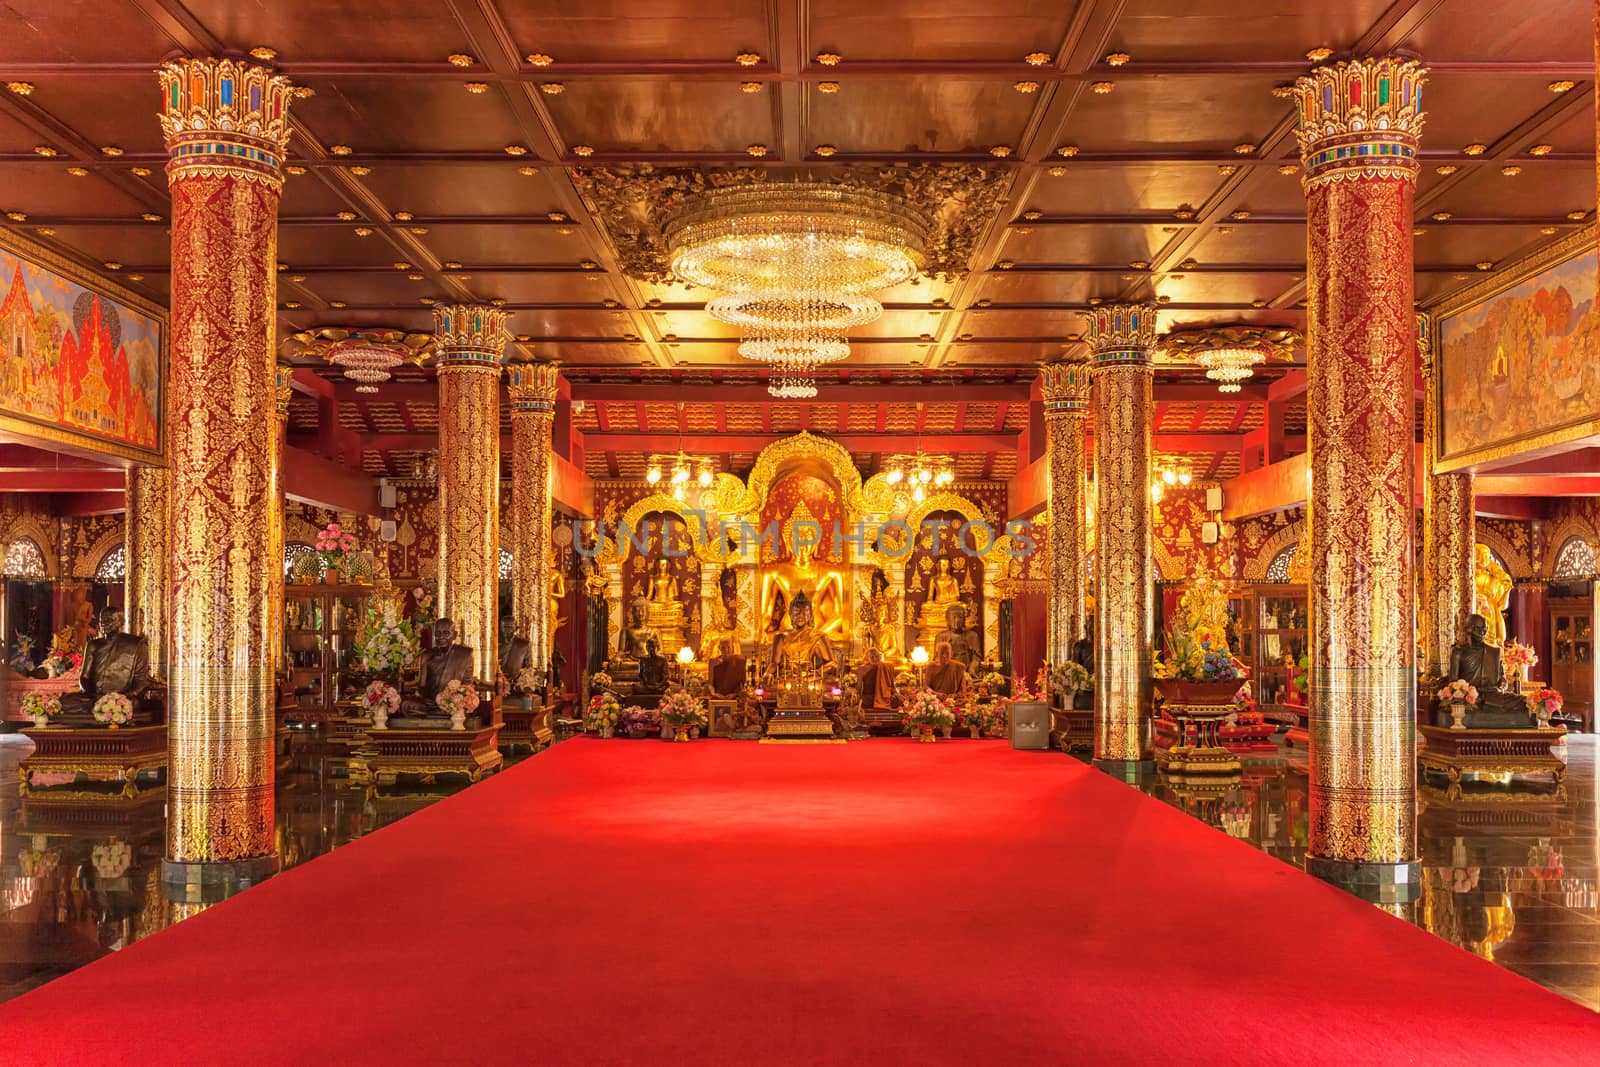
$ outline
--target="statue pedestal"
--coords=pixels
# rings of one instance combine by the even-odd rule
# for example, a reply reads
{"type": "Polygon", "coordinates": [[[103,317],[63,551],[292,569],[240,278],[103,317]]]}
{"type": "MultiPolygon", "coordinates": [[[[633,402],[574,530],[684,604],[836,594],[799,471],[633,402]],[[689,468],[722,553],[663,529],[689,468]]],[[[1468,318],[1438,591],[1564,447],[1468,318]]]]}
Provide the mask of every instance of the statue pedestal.
{"type": "Polygon", "coordinates": [[[164,793],[167,763],[167,725],[161,724],[112,728],[97,724],[93,726],[60,726],[32,727],[22,731],[35,745],[35,751],[19,764],[19,793],[23,799],[101,800],[116,798],[131,800],[164,793]]]}
{"type": "MultiPolygon", "coordinates": [[[[1483,776],[1508,776],[1513,780],[1530,776],[1548,776],[1558,798],[1564,798],[1565,758],[1554,754],[1553,747],[1564,742],[1567,732],[1564,727],[1501,729],[1470,728],[1460,730],[1421,724],[1418,728],[1427,745],[1417,756],[1420,777],[1444,777],[1444,799],[1455,801],[1463,798],[1462,783],[1483,776]]],[[[1519,794],[1502,794],[1498,799],[1514,798],[1519,794]]],[[[1546,797],[1550,794],[1520,794],[1546,797]]]]}
{"type": "Polygon", "coordinates": [[[508,697],[502,705],[503,728],[498,739],[499,749],[509,753],[524,749],[534,754],[554,742],[554,734],[551,727],[551,708],[539,705],[530,701],[526,703],[515,697],[508,697]]]}
{"type": "Polygon", "coordinates": [[[373,730],[365,734],[349,761],[349,775],[352,785],[366,786],[375,790],[397,786],[403,776],[421,786],[433,785],[440,776],[458,777],[472,783],[502,768],[504,760],[497,746],[501,723],[495,722],[485,726],[452,731],[446,721],[441,727],[408,727],[373,730]]]}
{"type": "Polygon", "coordinates": [[[1078,701],[1070,698],[1076,694],[1054,694],[1050,697],[1052,721],[1051,740],[1053,747],[1067,754],[1079,750],[1092,753],[1094,741],[1094,729],[1092,700],[1087,708],[1077,708],[1078,701]]]}
{"type": "Polygon", "coordinates": [[[1221,731],[1228,716],[1237,711],[1232,698],[1242,682],[1193,682],[1174,679],[1156,679],[1155,685],[1163,699],[1162,715],[1155,724],[1157,766],[1171,776],[1237,775],[1243,770],[1239,758],[1222,744],[1221,731]]]}

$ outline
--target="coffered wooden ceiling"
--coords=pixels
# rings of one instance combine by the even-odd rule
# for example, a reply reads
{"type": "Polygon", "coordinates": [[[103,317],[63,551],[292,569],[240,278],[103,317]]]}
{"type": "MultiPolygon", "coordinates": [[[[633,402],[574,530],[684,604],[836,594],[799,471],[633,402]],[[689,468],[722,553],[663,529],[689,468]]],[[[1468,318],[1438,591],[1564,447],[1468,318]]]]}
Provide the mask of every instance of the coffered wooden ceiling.
{"type": "MultiPolygon", "coordinates": [[[[514,358],[560,358],[580,380],[672,383],[709,374],[744,374],[731,337],[683,289],[640,286],[619,274],[610,240],[571,181],[577,166],[620,163],[805,170],[917,160],[982,161],[1008,170],[1011,189],[962,282],[907,285],[887,295],[885,316],[853,336],[851,360],[825,379],[821,405],[838,409],[800,423],[853,428],[849,394],[829,396],[830,382],[1019,383],[1077,339],[1078,312],[1103,299],[1159,299],[1165,326],[1222,322],[1303,323],[1304,217],[1290,103],[1273,91],[1308,69],[1315,48],[1340,56],[1412,49],[1432,67],[1417,212],[1417,299],[1432,304],[1492,266],[1592,220],[1595,201],[1594,47],[1590,0],[1079,0],[873,0],[368,0],[8,0],[0,19],[0,201],[11,225],[159,300],[168,292],[168,211],[152,69],[164,57],[271,50],[276,67],[311,94],[297,101],[280,230],[280,334],[338,324],[430,329],[429,300],[504,300],[520,344],[514,358]]],[[[1253,418],[1249,400],[1183,409],[1195,433],[1243,433],[1253,418]]],[[[366,406],[340,417],[360,433],[427,433],[423,409],[393,431],[366,406]]],[[[963,433],[1004,431],[1006,415],[952,398],[963,433]]],[[[760,426],[775,431],[793,405],[770,404],[760,426]]],[[[584,428],[601,434],[608,407],[597,401],[584,428]]],[[[1175,367],[1161,373],[1159,391],[1193,376],[1175,367]]],[[[717,394],[691,395],[684,421],[717,394]]],[[[648,415],[628,432],[656,432],[648,415]]]]}

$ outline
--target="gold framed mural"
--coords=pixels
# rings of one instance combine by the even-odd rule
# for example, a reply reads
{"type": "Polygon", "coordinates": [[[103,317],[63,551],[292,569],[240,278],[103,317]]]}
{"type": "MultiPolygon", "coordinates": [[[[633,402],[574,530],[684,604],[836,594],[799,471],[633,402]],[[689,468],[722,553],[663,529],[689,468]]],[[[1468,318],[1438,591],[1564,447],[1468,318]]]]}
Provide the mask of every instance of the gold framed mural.
{"type": "Polygon", "coordinates": [[[1596,227],[1591,224],[1559,241],[1511,263],[1502,270],[1455,295],[1435,309],[1438,348],[1439,470],[1450,471],[1516,456],[1600,434],[1600,306],[1597,301],[1600,267],[1596,252],[1596,227]]]}
{"type": "Polygon", "coordinates": [[[0,430],[101,453],[146,462],[160,462],[164,454],[163,404],[167,362],[167,310],[94,274],[16,233],[0,228],[0,430]]]}

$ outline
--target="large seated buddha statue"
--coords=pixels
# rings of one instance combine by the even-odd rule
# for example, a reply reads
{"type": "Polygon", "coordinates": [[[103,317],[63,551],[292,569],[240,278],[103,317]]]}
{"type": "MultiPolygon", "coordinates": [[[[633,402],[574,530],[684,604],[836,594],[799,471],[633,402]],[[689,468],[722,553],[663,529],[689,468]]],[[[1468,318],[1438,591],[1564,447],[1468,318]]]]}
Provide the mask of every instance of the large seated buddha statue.
{"type": "MultiPolygon", "coordinates": [[[[1478,690],[1477,703],[1468,707],[1465,721],[1468,728],[1522,728],[1535,726],[1535,720],[1528,713],[1526,701],[1520,694],[1505,689],[1505,678],[1500,649],[1486,643],[1487,621],[1481,614],[1471,614],[1466,624],[1466,640],[1453,647],[1444,682],[1465,681],[1478,690]]],[[[1437,723],[1443,726],[1451,725],[1448,707],[1440,707],[1437,723]]]]}
{"type": "Polygon", "coordinates": [[[953,658],[961,662],[969,674],[982,657],[977,632],[966,628],[967,610],[961,603],[949,605],[945,612],[946,626],[935,636],[935,647],[948,644],[953,658]]]}
{"type": "Polygon", "coordinates": [[[805,593],[801,590],[789,604],[788,611],[790,626],[776,636],[772,648],[770,665],[774,674],[779,677],[795,678],[804,674],[821,673],[839,666],[836,653],[827,635],[820,629],[814,626],[811,602],[805,593]]]}
{"type": "Polygon", "coordinates": [[[140,699],[154,690],[149,674],[150,655],[147,640],[142,636],[123,633],[123,612],[108,605],[100,614],[100,636],[87,642],[79,678],[79,690],[61,696],[62,714],[69,717],[90,716],[96,701],[111,693],[122,693],[133,701],[137,717],[140,699]]]}
{"type": "Polygon", "coordinates": [[[434,623],[432,631],[432,646],[421,658],[420,674],[417,689],[402,702],[402,714],[411,717],[438,717],[444,714],[438,706],[437,699],[451,681],[458,681],[464,685],[474,684],[474,653],[471,647],[456,643],[456,625],[450,618],[441,618],[434,623]]]}
{"type": "Polygon", "coordinates": [[[922,604],[918,621],[917,644],[931,652],[935,646],[937,636],[947,627],[950,609],[961,605],[959,582],[952,574],[950,559],[941,557],[937,562],[935,572],[929,581],[927,595],[922,604]]]}
{"type": "Polygon", "coordinates": [[[687,643],[685,614],[681,600],[678,580],[670,571],[668,559],[657,559],[650,581],[644,621],[646,627],[652,631],[665,651],[673,656],[687,643]]]}

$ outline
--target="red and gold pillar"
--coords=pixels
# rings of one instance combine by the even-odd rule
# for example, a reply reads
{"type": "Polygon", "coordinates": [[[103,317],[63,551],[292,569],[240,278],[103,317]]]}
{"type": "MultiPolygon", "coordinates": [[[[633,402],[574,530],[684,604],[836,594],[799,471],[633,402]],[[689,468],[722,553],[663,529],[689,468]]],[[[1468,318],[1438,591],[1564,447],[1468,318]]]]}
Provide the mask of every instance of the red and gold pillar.
{"type": "Polygon", "coordinates": [[[1413,294],[1413,204],[1425,69],[1413,61],[1381,57],[1318,67],[1296,83],[1308,229],[1308,448],[1310,457],[1309,562],[1312,679],[1309,714],[1310,814],[1308,870],[1362,895],[1400,901],[1413,896],[1417,879],[1415,768],[1414,394],[1417,363],[1413,294]]]}
{"type": "MultiPolygon", "coordinates": [[[[1048,513],[1049,587],[1046,660],[1052,666],[1070,661],[1072,643],[1079,637],[1085,620],[1085,503],[1086,475],[1085,430],[1090,407],[1089,364],[1083,361],[1065,360],[1046,364],[1042,372],[1042,392],[1046,424],[1049,479],[1048,513]]],[[[1018,674],[1025,673],[1032,665],[1023,665],[1018,674]]]]}
{"type": "Polygon", "coordinates": [[[489,683],[496,679],[500,449],[499,444],[499,396],[506,313],[485,305],[439,305],[435,307],[435,351],[439,396],[439,617],[453,619],[457,625],[457,641],[474,649],[476,679],[489,683]]]}
{"type": "Polygon", "coordinates": [[[292,366],[280,363],[274,365],[274,392],[276,417],[273,437],[274,465],[280,472],[279,490],[270,531],[269,558],[278,561],[272,572],[271,585],[274,608],[272,612],[273,636],[270,644],[275,683],[283,666],[284,644],[283,630],[286,575],[283,568],[284,545],[284,531],[287,499],[281,481],[290,403],[293,393],[292,384],[294,371],[292,366]]]}
{"type": "Polygon", "coordinates": [[[171,534],[168,591],[170,673],[167,857],[163,880],[187,886],[238,886],[267,875],[274,869],[273,794],[275,579],[281,575],[281,496],[274,434],[262,430],[275,425],[276,230],[291,87],[262,67],[227,60],[191,59],[166,63],[159,71],[172,207],[171,344],[168,405],[171,534]]]}
{"type": "Polygon", "coordinates": [[[1086,315],[1092,352],[1091,392],[1094,421],[1097,489],[1096,564],[1095,764],[1127,780],[1149,768],[1152,756],[1151,683],[1154,621],[1152,512],[1150,499],[1152,394],[1155,311],[1146,305],[1105,305],[1086,315]]]}
{"type": "Polygon", "coordinates": [[[1425,462],[1421,608],[1424,614],[1423,636],[1422,693],[1437,689],[1448,666],[1450,654],[1474,605],[1475,541],[1475,479],[1472,471],[1443,473],[1436,470],[1441,432],[1439,382],[1431,317],[1421,312],[1416,318],[1425,394],[1423,452],[1425,462]]]}
{"type": "Polygon", "coordinates": [[[558,362],[510,364],[507,369],[512,435],[512,482],[510,528],[515,563],[512,582],[513,613],[518,633],[529,639],[534,670],[542,676],[548,665],[554,635],[549,610],[551,530],[552,426],[558,390],[558,362]]]}
{"type": "Polygon", "coordinates": [[[167,572],[169,552],[169,471],[166,467],[132,466],[127,471],[125,515],[126,575],[125,590],[127,632],[144,636],[147,642],[154,676],[163,680],[168,677],[167,572]]]}

